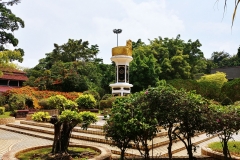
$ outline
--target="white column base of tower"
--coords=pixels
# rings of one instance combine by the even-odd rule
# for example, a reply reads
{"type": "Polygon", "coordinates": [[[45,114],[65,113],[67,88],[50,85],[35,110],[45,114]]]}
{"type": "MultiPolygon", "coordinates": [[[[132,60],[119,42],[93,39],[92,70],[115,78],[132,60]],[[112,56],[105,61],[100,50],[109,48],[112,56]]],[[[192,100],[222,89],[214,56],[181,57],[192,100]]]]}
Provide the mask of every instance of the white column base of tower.
{"type": "Polygon", "coordinates": [[[115,84],[110,84],[110,86],[112,89],[112,94],[117,95],[124,96],[126,94],[130,94],[131,92],[131,87],[133,87],[133,85],[128,83],[113,83],[115,84]]]}
{"type": "Polygon", "coordinates": [[[132,44],[131,40],[129,40],[126,42],[126,46],[119,46],[112,48],[112,55],[111,59],[116,65],[116,77],[115,82],[116,83],[108,85],[112,88],[112,94],[114,95],[118,95],[123,96],[131,93],[131,87],[133,87],[133,85],[131,84],[129,84],[129,63],[133,60],[132,55],[132,44]]]}

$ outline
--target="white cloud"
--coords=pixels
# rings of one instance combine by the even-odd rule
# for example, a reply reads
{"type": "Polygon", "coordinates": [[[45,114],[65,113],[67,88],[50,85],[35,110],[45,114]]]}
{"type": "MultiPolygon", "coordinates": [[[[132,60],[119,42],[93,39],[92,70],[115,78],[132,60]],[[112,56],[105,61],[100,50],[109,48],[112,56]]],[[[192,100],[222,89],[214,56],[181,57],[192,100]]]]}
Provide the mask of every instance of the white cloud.
{"type": "Polygon", "coordinates": [[[89,41],[90,45],[94,44],[98,44],[100,49],[99,58],[103,58],[105,63],[110,63],[111,54],[111,50],[116,44],[116,34],[113,33],[113,29],[120,28],[124,31],[119,36],[119,45],[125,45],[127,39],[135,40],[141,39],[148,44],[148,39],[153,39],[159,36],[172,38],[177,36],[177,34],[181,34],[181,38],[184,37],[186,42],[189,38],[193,40],[199,39],[203,45],[201,49],[207,57],[214,51],[224,50],[231,53],[238,48],[240,40],[239,35],[240,29],[236,28],[240,25],[237,18],[231,31],[231,21],[228,17],[231,13],[231,7],[229,7],[229,12],[222,21],[222,10],[216,12],[217,9],[214,8],[214,1],[205,1],[197,4],[195,1],[185,0],[178,1],[168,0],[106,0],[102,1],[96,0],[73,0],[70,2],[66,0],[50,1],[39,1],[25,0],[18,5],[13,7],[13,12],[24,20],[26,25],[25,29],[20,29],[14,33],[20,42],[18,46],[25,50],[25,56],[22,66],[33,67],[37,64],[39,59],[45,57],[45,53],[53,51],[53,44],[56,43],[60,45],[67,42],[69,38],[74,39],[81,39],[85,41],[89,41]]]}
{"type": "Polygon", "coordinates": [[[119,45],[125,45],[126,40],[131,39],[134,41],[141,39],[146,42],[148,42],[148,39],[152,39],[161,36],[165,36],[170,35],[174,37],[185,28],[183,23],[173,11],[167,11],[166,9],[165,0],[156,1],[158,0],[150,0],[146,2],[137,3],[132,0],[122,1],[118,0],[119,4],[119,8],[122,8],[121,13],[126,16],[123,18],[117,19],[106,17],[96,16],[93,21],[96,27],[95,35],[90,34],[88,38],[92,41],[97,41],[100,47],[100,52],[99,56],[104,58],[105,62],[110,64],[111,48],[116,46],[116,40],[115,36],[111,30],[119,28],[124,31],[119,35],[119,45]]]}

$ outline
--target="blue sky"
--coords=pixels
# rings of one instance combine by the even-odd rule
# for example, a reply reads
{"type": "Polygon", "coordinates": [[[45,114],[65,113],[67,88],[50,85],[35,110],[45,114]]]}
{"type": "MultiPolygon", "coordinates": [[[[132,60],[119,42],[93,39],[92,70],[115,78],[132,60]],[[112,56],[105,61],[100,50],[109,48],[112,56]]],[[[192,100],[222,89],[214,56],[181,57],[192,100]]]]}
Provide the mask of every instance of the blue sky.
{"type": "Polygon", "coordinates": [[[182,39],[186,41],[199,39],[202,45],[201,49],[206,58],[210,58],[213,51],[223,51],[227,52],[231,55],[235,55],[240,44],[240,18],[238,18],[240,14],[240,9],[237,13],[233,28],[231,28],[231,21],[234,5],[234,1],[228,1],[227,9],[224,14],[224,0],[191,0],[113,0],[59,0],[55,1],[51,0],[47,1],[24,0],[19,4],[11,7],[13,13],[22,18],[26,26],[13,33],[19,39],[19,43],[18,47],[23,48],[25,52],[24,61],[19,66],[31,68],[38,64],[38,60],[45,57],[45,53],[49,53],[54,49],[53,44],[56,43],[60,45],[67,42],[70,39],[81,39],[85,41],[89,41],[90,45],[98,43],[100,51],[97,58],[103,58],[105,63],[111,63],[111,48],[116,47],[116,40],[117,36],[113,33],[113,29],[119,28],[123,30],[119,37],[119,45],[125,45],[126,40],[130,39],[136,41],[140,39],[148,44],[148,39],[153,39],[160,36],[163,37],[173,38],[180,34],[182,39]]]}

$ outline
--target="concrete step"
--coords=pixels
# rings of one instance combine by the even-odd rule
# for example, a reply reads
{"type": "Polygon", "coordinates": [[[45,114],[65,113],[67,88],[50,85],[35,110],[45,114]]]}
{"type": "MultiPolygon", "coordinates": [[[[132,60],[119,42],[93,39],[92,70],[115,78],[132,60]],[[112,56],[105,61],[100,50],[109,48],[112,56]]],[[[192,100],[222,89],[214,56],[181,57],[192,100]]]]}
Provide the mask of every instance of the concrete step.
{"type": "MultiPolygon", "coordinates": [[[[48,127],[52,124],[45,123],[39,124],[39,126],[34,124],[37,122],[32,123],[28,122],[15,122],[17,123],[12,123],[5,126],[0,124],[0,128],[6,130],[19,133],[28,135],[41,138],[53,140],[53,127],[48,127]]],[[[70,141],[72,143],[91,143],[96,144],[110,148],[114,154],[120,154],[120,150],[116,147],[110,146],[113,142],[109,140],[106,140],[104,135],[90,134],[78,132],[78,130],[72,132],[72,137],[70,141]]],[[[167,136],[161,136],[163,137],[158,137],[154,138],[153,143],[153,150],[149,151],[154,153],[152,154],[156,156],[163,155],[167,155],[167,151],[168,141],[169,143],[167,136]]],[[[176,153],[185,149],[185,147],[183,143],[179,141],[174,142],[172,148],[173,153],[176,153]]],[[[205,136],[207,135],[203,133],[198,136],[194,137],[193,142],[197,144],[209,139],[209,137],[205,136]]],[[[127,155],[132,156],[140,156],[139,151],[133,148],[134,149],[127,149],[127,155]]],[[[147,143],[149,144],[149,148],[152,148],[152,140],[147,143]]]]}
{"type": "MultiPolygon", "coordinates": [[[[53,127],[51,124],[45,123],[40,123],[37,125],[38,123],[36,122],[30,122],[32,123],[26,122],[22,122],[18,123],[10,123],[6,125],[9,127],[23,129],[27,131],[32,131],[49,134],[53,135],[54,133],[53,127]]],[[[94,135],[87,133],[85,133],[81,132],[83,130],[79,128],[72,132],[71,137],[74,138],[84,140],[109,144],[113,144],[113,142],[109,139],[107,140],[104,135],[94,135]],[[78,132],[79,130],[80,132],[78,132]]],[[[165,136],[161,136],[163,137],[158,137],[154,138],[154,148],[163,145],[168,144],[168,138],[165,136]]],[[[152,143],[148,143],[151,144],[149,147],[151,148],[152,146],[152,143]]],[[[132,146],[135,148],[137,147],[132,146]]]]}
{"type": "MultiPolygon", "coordinates": [[[[73,130],[73,131],[86,133],[98,135],[105,135],[104,131],[103,130],[103,126],[99,125],[89,125],[88,129],[87,130],[83,130],[80,125],[77,125],[73,130]]],[[[19,124],[26,124],[35,126],[39,126],[49,128],[53,128],[53,125],[49,123],[39,122],[31,121],[27,121],[23,120],[19,122],[21,123],[19,124]]],[[[160,132],[157,133],[156,137],[168,136],[167,135],[167,131],[161,127],[159,127],[160,132]]]]}
{"type": "MultiPolygon", "coordinates": [[[[105,134],[102,129],[103,128],[97,127],[95,126],[97,125],[90,125],[90,126],[87,130],[83,130],[81,127],[77,126],[73,129],[74,132],[78,132],[91,134],[98,135],[105,135],[105,134]]],[[[20,124],[30,125],[33,126],[37,126],[42,127],[49,128],[53,129],[55,127],[52,124],[48,123],[37,122],[31,121],[20,121],[20,124]]]]}
{"type": "MultiPolygon", "coordinates": [[[[4,130],[8,131],[22,134],[45,139],[52,140],[52,142],[54,137],[53,134],[50,134],[39,132],[27,130],[4,125],[0,125],[0,130],[4,130]]],[[[120,151],[117,147],[110,145],[106,143],[96,142],[88,140],[77,139],[75,138],[71,138],[70,141],[71,144],[83,144],[95,146],[103,146],[108,148],[114,153],[120,153],[120,151]]],[[[132,156],[130,155],[138,156],[140,155],[138,151],[139,150],[133,149],[129,149],[127,153],[126,151],[126,154],[132,156]]]]}

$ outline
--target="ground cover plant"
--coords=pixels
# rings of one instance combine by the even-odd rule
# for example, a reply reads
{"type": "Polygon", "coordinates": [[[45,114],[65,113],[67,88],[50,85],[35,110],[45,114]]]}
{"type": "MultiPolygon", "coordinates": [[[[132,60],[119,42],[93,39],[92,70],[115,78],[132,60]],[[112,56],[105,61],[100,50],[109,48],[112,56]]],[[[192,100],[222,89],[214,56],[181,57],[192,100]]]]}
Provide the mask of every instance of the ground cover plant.
{"type": "MultiPolygon", "coordinates": [[[[43,147],[45,148],[41,148],[24,152],[21,153],[17,155],[17,157],[19,160],[36,159],[53,160],[54,160],[58,157],[55,157],[51,156],[51,147],[43,147]]],[[[66,155],[65,159],[78,160],[83,160],[90,159],[100,154],[100,153],[94,150],[89,148],[73,147],[69,147],[68,153],[70,154],[68,155],[66,155]]],[[[63,158],[59,155],[59,158],[63,158]]]]}
{"type": "MultiPolygon", "coordinates": [[[[230,141],[228,142],[228,146],[229,152],[232,154],[230,155],[234,155],[240,157],[240,141],[230,141]]],[[[222,142],[213,142],[209,144],[208,145],[209,149],[210,148],[214,151],[221,152],[222,154],[223,147],[221,143],[222,142]]]]}

